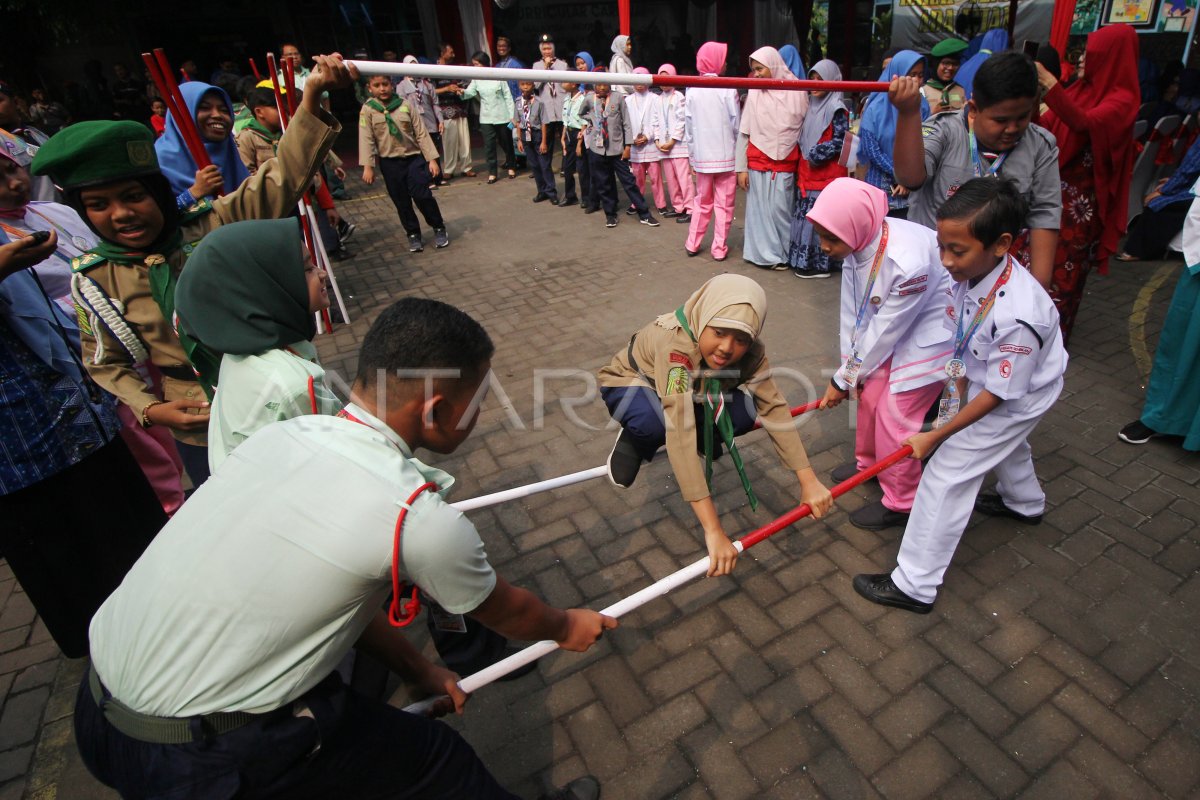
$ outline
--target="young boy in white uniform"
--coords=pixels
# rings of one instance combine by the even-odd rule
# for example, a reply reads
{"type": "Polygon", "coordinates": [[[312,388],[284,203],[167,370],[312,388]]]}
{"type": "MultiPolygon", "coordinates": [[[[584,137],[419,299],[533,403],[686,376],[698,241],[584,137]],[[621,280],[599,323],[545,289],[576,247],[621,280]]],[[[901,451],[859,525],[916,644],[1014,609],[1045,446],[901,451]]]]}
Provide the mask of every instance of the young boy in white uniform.
{"type": "Polygon", "coordinates": [[[907,439],[917,460],[933,453],[925,467],[893,572],[854,577],[854,589],[870,601],[919,613],[928,613],[973,508],[993,516],[1008,516],[1029,525],[1041,522],[1046,500],[1034,470],[1028,436],[1059,396],[1067,363],[1056,310],[1048,294],[1026,268],[1008,255],[1009,246],[1024,224],[1026,205],[1013,183],[988,177],[967,181],[937,212],[938,238],[943,263],[955,283],[945,323],[954,330],[954,352],[946,364],[947,386],[940,403],[937,427],[907,439]],[[985,475],[993,469],[998,475],[997,494],[977,495],[985,475]]]}

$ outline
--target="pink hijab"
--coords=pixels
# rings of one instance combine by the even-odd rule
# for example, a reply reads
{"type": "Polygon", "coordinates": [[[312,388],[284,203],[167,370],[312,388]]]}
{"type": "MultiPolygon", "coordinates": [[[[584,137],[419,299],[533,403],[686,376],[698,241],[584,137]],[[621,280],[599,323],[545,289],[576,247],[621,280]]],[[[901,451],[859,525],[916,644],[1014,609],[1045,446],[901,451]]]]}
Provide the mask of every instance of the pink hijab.
{"type": "MultiPolygon", "coordinates": [[[[676,76],[677,74],[676,68],[671,64],[667,63],[660,66],[657,74],[666,74],[672,76],[676,76]]],[[[674,91],[674,87],[668,86],[662,86],[662,94],[670,94],[674,91]]]]}
{"type": "MultiPolygon", "coordinates": [[[[753,90],[749,91],[741,121],[740,132],[749,135],[751,143],[771,159],[784,160],[796,146],[808,106],[807,92],[780,90],[753,90]]],[[[768,46],[754,51],[750,58],[768,67],[775,80],[798,80],[787,67],[782,57],[776,49],[768,46]]]]}
{"type": "Polygon", "coordinates": [[[887,193],[872,185],[854,178],[842,177],[834,180],[821,191],[807,217],[811,221],[820,225],[851,247],[853,252],[858,252],[869,246],[881,229],[888,210],[887,193]]]}
{"type": "Polygon", "coordinates": [[[707,42],[698,49],[696,61],[697,70],[700,75],[717,75],[726,61],[728,45],[720,42],[707,42]]]}

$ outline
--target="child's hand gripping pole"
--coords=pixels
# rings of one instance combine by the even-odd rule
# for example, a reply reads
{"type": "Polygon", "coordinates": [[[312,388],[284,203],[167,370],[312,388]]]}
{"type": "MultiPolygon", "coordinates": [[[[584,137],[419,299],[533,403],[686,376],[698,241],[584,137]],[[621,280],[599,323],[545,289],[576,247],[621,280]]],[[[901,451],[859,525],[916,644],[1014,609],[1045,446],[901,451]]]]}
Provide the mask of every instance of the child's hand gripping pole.
{"type": "MultiPolygon", "coordinates": [[[[617,618],[649,602],[698,577],[705,575],[711,563],[708,555],[604,609],[599,613],[617,618]]],[[[459,681],[458,686],[468,694],[557,649],[557,643],[548,640],[538,642],[459,681]]],[[[757,529],[734,543],[740,553],[811,514],[809,504],[802,504],[767,525],[757,529]]],[[[906,445],[875,464],[838,484],[831,490],[831,494],[836,498],[909,456],[913,449],[906,445]]],[[[426,699],[405,707],[406,712],[427,715],[439,698],[426,699]]]]}

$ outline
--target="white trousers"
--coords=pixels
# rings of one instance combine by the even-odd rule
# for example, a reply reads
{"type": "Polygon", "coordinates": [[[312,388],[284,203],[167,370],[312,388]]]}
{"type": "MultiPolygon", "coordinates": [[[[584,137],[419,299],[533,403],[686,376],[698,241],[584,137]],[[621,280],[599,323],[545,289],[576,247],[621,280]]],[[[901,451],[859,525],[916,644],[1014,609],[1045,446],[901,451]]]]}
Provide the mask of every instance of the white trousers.
{"type": "Polygon", "coordinates": [[[945,440],[925,465],[897,558],[897,566],[890,576],[897,587],[912,598],[924,602],[933,602],[972,512],[984,478],[993,469],[998,477],[997,489],[1005,505],[1012,510],[1025,515],[1036,515],[1045,512],[1045,495],[1036,477],[1028,437],[1062,390],[1061,378],[1057,383],[1040,391],[1034,396],[1007,402],[975,423],[945,440]]]}

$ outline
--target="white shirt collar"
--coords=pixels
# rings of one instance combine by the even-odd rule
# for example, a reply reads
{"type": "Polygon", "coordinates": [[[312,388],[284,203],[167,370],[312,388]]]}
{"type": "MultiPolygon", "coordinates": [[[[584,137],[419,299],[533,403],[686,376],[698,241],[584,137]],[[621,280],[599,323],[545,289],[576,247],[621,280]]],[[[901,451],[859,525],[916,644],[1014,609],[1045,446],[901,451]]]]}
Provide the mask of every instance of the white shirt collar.
{"type": "Polygon", "coordinates": [[[880,229],[869,244],[862,249],[856,252],[851,254],[854,261],[855,268],[860,268],[868,265],[872,263],[882,238],[882,225],[880,229]]]}
{"type": "Polygon", "coordinates": [[[1010,260],[1012,256],[1007,256],[1000,261],[998,265],[973,287],[968,287],[966,295],[973,302],[977,305],[986,297],[1010,260]]]}
{"type": "Polygon", "coordinates": [[[413,454],[411,449],[401,437],[383,421],[366,411],[360,406],[352,402],[345,405],[345,413],[356,420],[380,433],[398,448],[407,457],[411,458],[413,454]]]}

